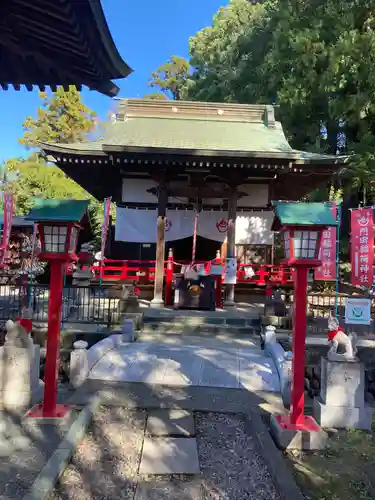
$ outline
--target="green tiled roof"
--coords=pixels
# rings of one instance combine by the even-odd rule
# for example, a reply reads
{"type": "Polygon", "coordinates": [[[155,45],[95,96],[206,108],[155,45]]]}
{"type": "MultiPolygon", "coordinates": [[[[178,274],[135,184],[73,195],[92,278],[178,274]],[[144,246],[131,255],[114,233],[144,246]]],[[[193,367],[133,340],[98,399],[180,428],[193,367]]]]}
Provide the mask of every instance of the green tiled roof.
{"type": "MultiPolygon", "coordinates": [[[[12,219],[12,226],[15,227],[33,227],[33,222],[29,220],[28,221],[25,217],[19,216],[14,216],[12,219]]],[[[3,225],[4,219],[3,215],[0,215],[0,227],[4,226],[3,225]]]]}
{"type": "Polygon", "coordinates": [[[276,217],[274,222],[275,230],[280,225],[286,225],[307,226],[311,225],[326,226],[336,226],[337,224],[332,212],[331,205],[328,203],[306,203],[302,202],[298,203],[278,202],[273,202],[276,217]]]}
{"type": "Polygon", "coordinates": [[[344,162],[337,157],[302,152],[292,149],[286,138],[281,123],[274,120],[274,110],[272,106],[204,103],[165,101],[136,100],[121,100],[116,121],[107,127],[103,138],[98,141],[57,145],[53,144],[42,144],[42,148],[47,152],[87,155],[105,155],[114,152],[141,151],[155,149],[166,153],[176,151],[205,156],[229,156],[282,158],[304,162],[344,162]]]}
{"type": "Polygon", "coordinates": [[[112,127],[111,134],[103,143],[108,150],[110,146],[122,146],[150,148],[199,150],[212,151],[227,151],[291,153],[292,149],[287,142],[280,124],[278,122],[275,129],[270,129],[262,123],[240,122],[228,122],[216,120],[169,118],[161,117],[139,117],[130,118],[125,122],[118,122],[112,127]]]}
{"type": "Polygon", "coordinates": [[[71,200],[41,199],[36,199],[34,206],[30,212],[25,218],[25,220],[38,221],[47,221],[70,222],[80,222],[83,218],[87,211],[89,203],[89,200],[71,200]]]}

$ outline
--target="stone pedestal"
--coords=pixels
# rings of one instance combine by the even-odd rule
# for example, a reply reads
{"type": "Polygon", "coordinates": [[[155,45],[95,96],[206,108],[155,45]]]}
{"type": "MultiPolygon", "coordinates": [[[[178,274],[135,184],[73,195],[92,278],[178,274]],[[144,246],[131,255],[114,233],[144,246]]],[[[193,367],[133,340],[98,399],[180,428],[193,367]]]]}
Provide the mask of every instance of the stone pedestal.
{"type": "Polygon", "coordinates": [[[32,345],[28,348],[22,348],[4,345],[0,351],[0,365],[1,371],[0,375],[1,393],[1,398],[4,408],[13,409],[26,407],[30,404],[33,394],[36,394],[39,390],[40,347],[32,345]]]}
{"type": "Polygon", "coordinates": [[[91,281],[92,277],[92,274],[90,269],[82,270],[83,269],[78,269],[72,274],[73,280],[73,286],[87,287],[90,286],[91,281]]]}
{"type": "Polygon", "coordinates": [[[74,350],[70,355],[70,377],[69,375],[70,382],[73,386],[73,387],[77,388],[87,379],[89,372],[89,364],[88,357],[87,353],[88,343],[84,341],[77,341],[73,344],[74,350]]]}
{"type": "Polygon", "coordinates": [[[364,365],[357,360],[349,361],[333,361],[322,357],[321,364],[321,387],[320,396],[314,399],[314,416],[319,424],[324,428],[354,428],[366,430],[370,430],[372,423],[372,408],[368,407],[365,403],[364,397],[365,393],[365,376],[364,365]]]}

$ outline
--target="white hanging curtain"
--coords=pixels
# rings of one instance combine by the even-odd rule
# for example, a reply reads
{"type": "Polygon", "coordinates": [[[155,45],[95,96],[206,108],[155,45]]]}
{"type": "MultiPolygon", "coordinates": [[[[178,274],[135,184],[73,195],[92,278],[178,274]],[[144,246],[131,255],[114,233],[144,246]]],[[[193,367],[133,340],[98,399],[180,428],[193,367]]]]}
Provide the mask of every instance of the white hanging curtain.
{"type": "MultiPolygon", "coordinates": [[[[116,241],[121,241],[141,243],[151,243],[156,242],[156,232],[157,210],[141,210],[116,207],[116,222],[115,237],[116,241]]],[[[241,212],[237,214],[236,225],[236,244],[259,244],[273,245],[273,234],[271,227],[274,216],[273,212],[264,211],[262,212],[241,212]]],[[[196,235],[219,242],[224,242],[227,236],[227,213],[220,211],[206,211],[199,212],[199,225],[198,223],[196,235]]],[[[191,210],[167,211],[165,236],[166,242],[194,236],[194,228],[195,212],[191,210]]]]}

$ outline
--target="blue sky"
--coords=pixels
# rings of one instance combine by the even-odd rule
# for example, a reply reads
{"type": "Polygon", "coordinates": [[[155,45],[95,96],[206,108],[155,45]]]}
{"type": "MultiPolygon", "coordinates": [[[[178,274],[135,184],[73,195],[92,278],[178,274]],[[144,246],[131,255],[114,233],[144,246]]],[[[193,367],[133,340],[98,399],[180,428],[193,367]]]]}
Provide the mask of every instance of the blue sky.
{"type": "MultiPolygon", "coordinates": [[[[188,56],[188,38],[204,27],[212,24],[212,18],[219,8],[228,4],[227,0],[102,0],[103,7],[112,35],[122,57],[135,71],[129,78],[116,82],[120,87],[119,97],[141,97],[148,92],[147,82],[150,73],[167,60],[170,55],[188,56]]],[[[25,148],[18,144],[18,139],[22,134],[22,123],[26,116],[35,114],[40,101],[36,89],[31,94],[25,90],[17,92],[12,89],[6,92],[0,90],[0,162],[8,158],[27,155],[25,148]]],[[[114,103],[109,98],[85,89],[82,93],[84,103],[97,112],[101,118],[106,118],[108,111],[113,108],[114,103]]]]}

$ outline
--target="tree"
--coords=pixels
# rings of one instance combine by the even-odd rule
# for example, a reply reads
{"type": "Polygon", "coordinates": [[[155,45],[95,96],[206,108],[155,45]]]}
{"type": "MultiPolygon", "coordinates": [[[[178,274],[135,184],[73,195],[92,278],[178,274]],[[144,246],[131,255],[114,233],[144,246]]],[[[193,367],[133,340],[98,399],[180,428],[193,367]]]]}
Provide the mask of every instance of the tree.
{"type": "Polygon", "coordinates": [[[8,160],[7,165],[7,172],[18,172],[18,178],[7,183],[7,187],[14,195],[16,215],[26,215],[32,207],[34,198],[38,197],[62,199],[89,199],[90,195],[80,186],[64,174],[60,169],[53,165],[49,165],[35,154],[26,159],[16,159],[8,160]]]}
{"type": "Polygon", "coordinates": [[[8,160],[5,165],[8,179],[11,178],[11,174],[16,172],[17,176],[7,182],[7,189],[14,194],[15,210],[16,215],[25,215],[29,212],[33,205],[34,199],[38,197],[56,199],[85,199],[90,200],[89,210],[94,234],[98,240],[100,237],[100,233],[104,215],[103,204],[97,200],[70,178],[60,169],[54,165],[48,164],[41,158],[36,153],[25,159],[14,159],[8,160]]]}
{"type": "Polygon", "coordinates": [[[148,85],[150,87],[160,89],[163,94],[172,99],[177,100],[181,99],[181,91],[190,73],[190,69],[189,62],[184,58],[177,56],[171,56],[167,62],[159,67],[156,71],[151,74],[148,85]]]}
{"type": "Polygon", "coordinates": [[[228,7],[219,10],[212,27],[203,30],[190,40],[191,64],[195,70],[185,86],[185,95],[192,99],[228,101],[250,103],[276,103],[289,140],[295,149],[306,149],[334,154],[338,152],[357,153],[355,160],[355,175],[359,184],[374,177],[375,125],[375,106],[372,101],[375,90],[374,66],[375,55],[372,49],[375,41],[374,32],[375,24],[372,16],[375,6],[375,0],[364,0],[359,8],[355,0],[344,2],[333,0],[309,2],[302,0],[268,0],[260,5],[253,5],[245,0],[232,0],[228,7]]]}
{"type": "MultiPolygon", "coordinates": [[[[237,94],[239,90],[238,70],[240,59],[244,52],[239,43],[244,34],[250,31],[260,23],[264,16],[265,8],[262,4],[253,4],[247,0],[231,0],[227,7],[222,7],[214,17],[212,26],[204,28],[189,40],[190,62],[193,72],[183,89],[183,97],[189,99],[215,102],[238,101],[239,97],[237,94]]],[[[248,87],[248,82],[244,82],[244,86],[248,87]]]]}
{"type": "MultiPolygon", "coordinates": [[[[99,238],[103,217],[103,205],[94,198],[56,166],[48,164],[38,152],[32,152],[27,159],[10,159],[0,167],[0,179],[7,181],[7,188],[14,194],[16,215],[26,215],[30,210],[35,197],[63,199],[90,199],[89,207],[94,233],[99,238]]],[[[37,112],[37,118],[27,117],[23,124],[24,135],[19,141],[28,148],[38,148],[40,142],[50,142],[63,143],[84,141],[97,132],[99,123],[94,112],[82,103],[80,94],[75,87],[70,87],[66,93],[61,87],[52,96],[41,92],[42,105],[37,112]]]]}
{"type": "MultiPolygon", "coordinates": [[[[203,30],[190,40],[190,50],[193,73],[184,87],[184,97],[198,100],[251,103],[276,103],[278,116],[282,121],[288,140],[295,149],[322,152],[331,154],[344,153],[352,155],[349,167],[333,179],[332,184],[312,193],[310,198],[322,200],[343,197],[343,213],[360,202],[371,204],[375,202],[375,74],[375,23],[374,18],[375,0],[356,1],[320,0],[309,2],[305,0],[267,0],[260,5],[254,5],[242,0],[232,0],[226,9],[221,9],[215,18],[212,27],[203,30]]],[[[344,219],[344,234],[349,225],[344,219]]]]}
{"type": "Polygon", "coordinates": [[[146,94],[145,93],[144,98],[154,100],[168,100],[168,96],[164,93],[158,92],[153,92],[155,93],[146,94]]]}
{"type": "Polygon", "coordinates": [[[95,113],[83,104],[81,98],[80,94],[74,86],[70,86],[68,91],[64,91],[63,87],[59,87],[56,92],[51,95],[44,93],[40,93],[40,97],[42,101],[42,106],[37,109],[37,118],[28,116],[23,124],[24,133],[23,137],[19,139],[19,142],[29,148],[38,147],[39,142],[54,142],[58,143],[81,142],[88,138],[89,134],[94,132],[97,128],[99,123],[95,113]]]}

